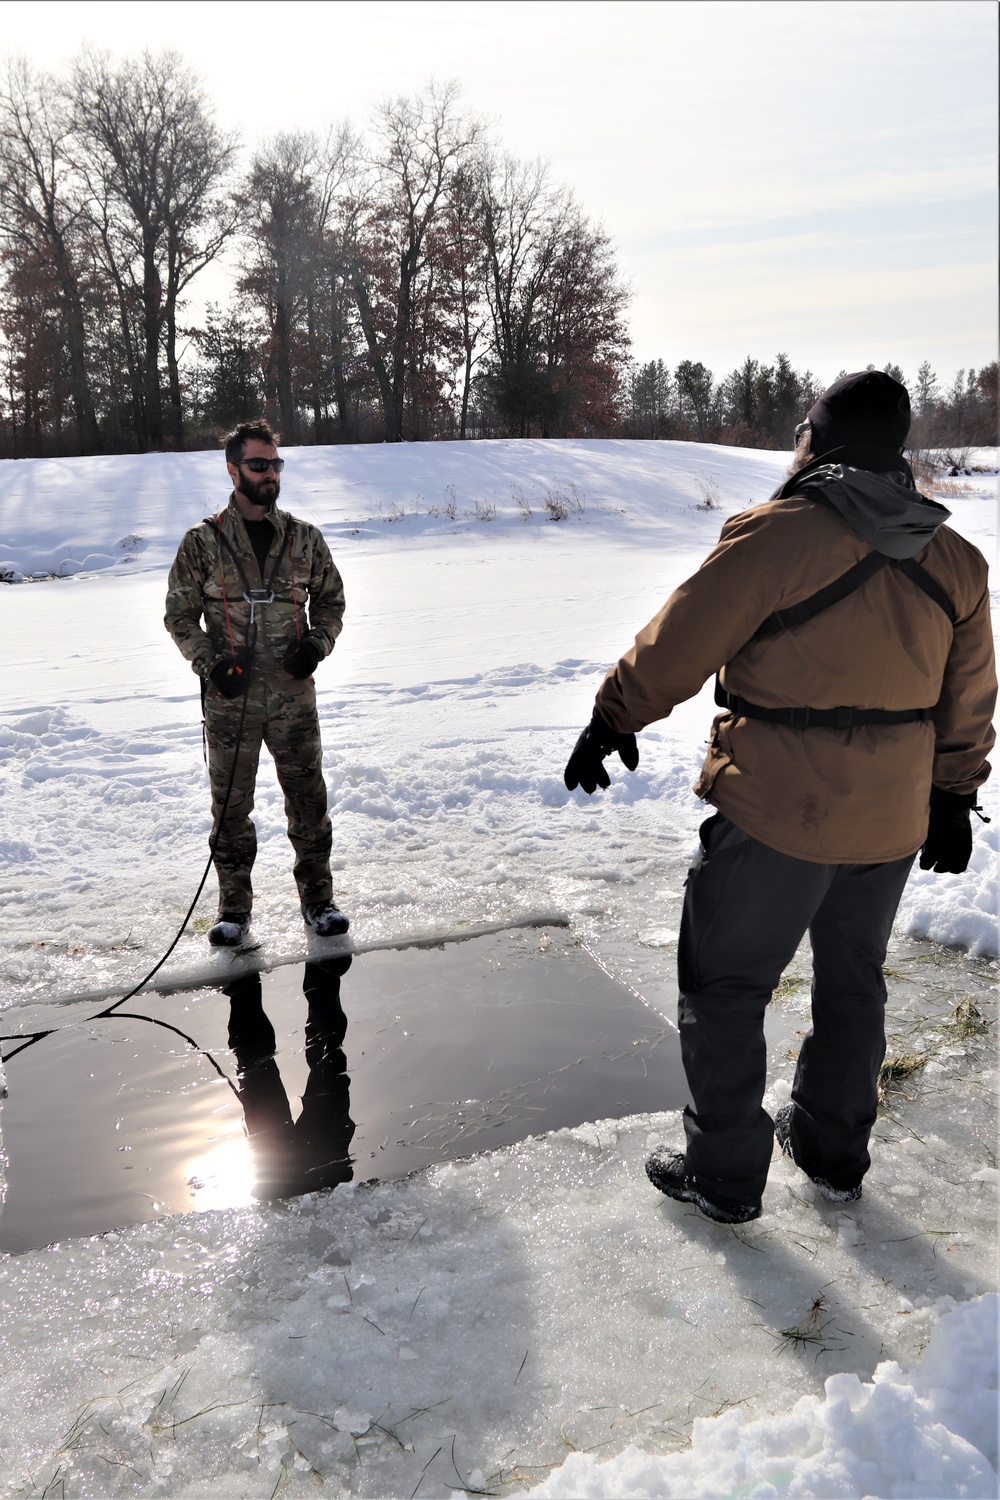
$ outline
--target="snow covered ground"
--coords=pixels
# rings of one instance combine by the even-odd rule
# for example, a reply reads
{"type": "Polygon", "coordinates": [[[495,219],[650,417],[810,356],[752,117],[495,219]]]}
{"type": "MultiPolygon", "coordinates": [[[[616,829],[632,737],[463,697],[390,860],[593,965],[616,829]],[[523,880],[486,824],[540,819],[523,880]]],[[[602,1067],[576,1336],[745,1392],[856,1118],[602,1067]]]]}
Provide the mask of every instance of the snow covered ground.
{"type": "MultiPolygon", "coordinates": [[[[891,951],[890,1048],[919,1056],[922,1069],[879,1124],[875,1169],[850,1213],[817,1202],[789,1164],[776,1160],[761,1221],[738,1231],[716,1227],[651,1192],[640,1168],[649,1141],[679,1136],[676,1116],[639,1117],[552,1136],[389,1186],[190,1216],[0,1261],[3,1314],[0,1434],[4,1493],[247,1495],[311,1492],[429,1496],[542,1482],[550,1495],[990,1495],[996,1492],[994,1230],[997,1179],[988,1033],[961,999],[993,1021],[996,821],[977,826],[974,862],[965,877],[912,876],[891,951]]],[[[560,771],[606,667],[714,542],[724,516],[770,494],[788,455],[684,444],[571,441],[288,450],[281,504],[322,525],[346,579],[346,632],[316,677],[334,812],[339,895],[360,941],[562,908],[612,969],[672,1016],[674,950],[684,872],[704,810],[690,793],[712,712],[710,690],[640,737],[641,767],[597,800],[565,793],[560,771]]],[[[182,531],[227,498],[220,454],[0,463],[0,575],[63,574],[2,589],[4,693],[0,714],[0,1007],[135,983],[167,945],[197,885],[209,832],[196,681],[161,627],[165,574],[182,531]]],[[[302,946],[280,795],[268,764],[259,780],[256,933],[271,953],[302,946]]],[[[772,1103],[788,1095],[795,1032],[806,1024],[808,955],[799,954],[771,1019],[772,1103]]],[[[951,481],[953,524],[992,556],[996,481],[980,475],[951,481]]],[[[211,888],[169,971],[211,970],[202,933],[214,910],[211,888]]]]}

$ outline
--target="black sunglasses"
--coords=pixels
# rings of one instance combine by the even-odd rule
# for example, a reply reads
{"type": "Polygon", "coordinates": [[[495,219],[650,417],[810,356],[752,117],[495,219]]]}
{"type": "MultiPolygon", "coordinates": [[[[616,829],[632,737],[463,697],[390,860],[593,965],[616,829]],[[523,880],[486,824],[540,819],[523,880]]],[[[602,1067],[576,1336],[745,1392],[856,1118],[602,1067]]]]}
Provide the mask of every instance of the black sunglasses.
{"type": "Polygon", "coordinates": [[[256,457],[242,459],[238,465],[245,467],[251,472],[257,474],[264,474],[271,468],[276,474],[280,474],[284,467],[284,461],[281,457],[272,459],[256,457]]]}

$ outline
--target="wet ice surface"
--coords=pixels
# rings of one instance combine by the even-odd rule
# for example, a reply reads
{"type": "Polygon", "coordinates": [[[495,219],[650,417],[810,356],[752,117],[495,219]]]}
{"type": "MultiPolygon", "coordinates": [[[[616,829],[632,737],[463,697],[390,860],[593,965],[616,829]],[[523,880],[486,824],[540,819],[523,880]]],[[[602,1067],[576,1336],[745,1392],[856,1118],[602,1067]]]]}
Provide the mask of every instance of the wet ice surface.
{"type": "Polygon", "coordinates": [[[687,1098],[675,1029],[606,972],[563,930],[495,934],[430,950],[415,948],[320,960],[259,975],[237,958],[227,989],[138,998],[111,1016],[78,1023],[72,1007],[36,1007],[17,1014],[21,1037],[58,1027],[24,1048],[18,1038],[5,1040],[9,1095],[0,1109],[8,1191],[0,1210],[0,1250],[15,1251],[196,1208],[225,1207],[326,1188],[349,1180],[393,1179],[438,1162],[510,1144],[531,1134],[644,1109],[682,1106],[687,1098]]]}
{"type": "MultiPolygon", "coordinates": [[[[993,1286],[997,1173],[989,1076],[995,1020],[994,966],[907,940],[890,954],[890,1053],[924,1060],[886,1099],[861,1204],[826,1205],[785,1158],[775,1157],[761,1220],[737,1230],[714,1225],[650,1189],[641,1166],[650,1143],[681,1137],[675,1112],[601,1121],[373,1187],[350,1184],[283,1203],[198,1213],[8,1258],[1,1265],[0,1435],[8,1493],[104,1495],[264,1496],[314,1493],[319,1478],[331,1494],[444,1496],[461,1487],[502,1491],[540,1479],[580,1453],[556,1494],[639,1493],[637,1475],[658,1494],[728,1494],[718,1454],[754,1451],[752,1422],[765,1421],[765,1449],[782,1452],[786,1479],[822,1437],[844,1461],[865,1452],[869,1470],[837,1489],[805,1484],[789,1494],[994,1494],[996,1481],[955,1434],[963,1432],[996,1464],[982,1409],[994,1345],[988,1304],[976,1304],[959,1368],[975,1372],[968,1392],[952,1368],[953,1408],[920,1404],[919,1373],[875,1388],[894,1414],[852,1415],[870,1388],[852,1387],[828,1416],[823,1382],[839,1373],[868,1382],[881,1361],[915,1362],[942,1315],[993,1286]],[[675,1486],[650,1464],[674,1453],[689,1466],[675,1486]],[[811,1392],[820,1401],[786,1433],[794,1401],[811,1392]],[[695,1449],[686,1450],[696,1419],[720,1414],[728,1429],[700,1428],[695,1449]],[[915,1454],[923,1467],[908,1490],[898,1476],[915,1454]],[[582,1464],[616,1459],[606,1482],[582,1464]]],[[[805,1024],[807,953],[798,954],[771,1012],[772,1103],[787,1096],[796,1034],[805,1024]]]]}

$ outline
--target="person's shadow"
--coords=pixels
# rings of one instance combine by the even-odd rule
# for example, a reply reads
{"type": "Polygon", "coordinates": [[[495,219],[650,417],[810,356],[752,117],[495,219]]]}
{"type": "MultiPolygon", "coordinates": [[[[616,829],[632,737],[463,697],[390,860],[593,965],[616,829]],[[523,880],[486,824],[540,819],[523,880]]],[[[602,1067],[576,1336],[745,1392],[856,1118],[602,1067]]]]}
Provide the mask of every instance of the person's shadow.
{"type": "Polygon", "coordinates": [[[356,1127],[350,1116],[350,1081],[342,1048],[348,1023],[340,999],[341,978],[351,965],[351,955],[305,964],[303,988],[307,1004],[305,1055],[309,1070],[300,1116],[293,1121],[289,1101],[275,1060],[276,1040],[273,1027],[263,1008],[260,974],[247,974],[223,988],[230,1001],[229,1044],[237,1060],[237,1092],[244,1110],[254,1166],[254,1197],[263,1200],[294,1196],[353,1180],[353,1166],[349,1148],[356,1127]]]}

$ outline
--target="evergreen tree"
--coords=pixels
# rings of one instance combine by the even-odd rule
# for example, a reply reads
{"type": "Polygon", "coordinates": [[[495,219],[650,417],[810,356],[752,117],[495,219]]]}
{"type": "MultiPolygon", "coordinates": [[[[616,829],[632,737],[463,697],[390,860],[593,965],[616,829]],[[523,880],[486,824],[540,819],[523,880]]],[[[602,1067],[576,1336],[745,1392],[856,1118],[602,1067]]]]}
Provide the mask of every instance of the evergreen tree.
{"type": "Polygon", "coordinates": [[[205,423],[227,430],[241,421],[258,415],[263,410],[264,390],[260,356],[261,335],[253,330],[249,318],[236,307],[223,314],[217,304],[209,304],[205,329],[196,335],[201,357],[198,373],[200,415],[205,423]]]}

